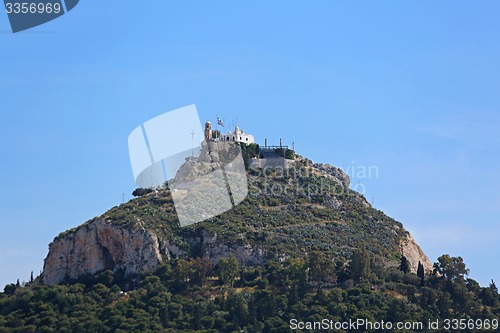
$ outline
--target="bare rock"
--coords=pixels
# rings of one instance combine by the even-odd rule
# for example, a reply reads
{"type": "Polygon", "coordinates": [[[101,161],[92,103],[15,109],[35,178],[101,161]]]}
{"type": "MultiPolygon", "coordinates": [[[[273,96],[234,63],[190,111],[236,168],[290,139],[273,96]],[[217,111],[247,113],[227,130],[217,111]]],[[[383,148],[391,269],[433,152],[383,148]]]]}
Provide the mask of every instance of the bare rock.
{"type": "Polygon", "coordinates": [[[123,268],[127,274],[153,270],[164,260],[169,260],[169,252],[166,246],[161,249],[158,237],[150,231],[139,228],[130,230],[113,225],[101,219],[97,219],[77,229],[77,230],[56,238],[50,246],[48,255],[44,263],[42,278],[45,284],[52,285],[62,282],[67,279],[75,279],[83,275],[96,273],[108,269],[115,271],[123,268]]]}
{"type": "Polygon", "coordinates": [[[322,163],[316,163],[312,165],[314,168],[318,170],[322,173],[327,176],[332,177],[340,182],[341,185],[346,189],[348,189],[350,185],[350,179],[348,175],[343,171],[341,169],[331,165],[322,163]]]}
{"type": "Polygon", "coordinates": [[[432,264],[427,256],[409,233],[400,240],[400,246],[401,254],[406,257],[410,264],[410,272],[416,272],[418,267],[419,260],[422,264],[426,273],[432,272],[432,264]]]}

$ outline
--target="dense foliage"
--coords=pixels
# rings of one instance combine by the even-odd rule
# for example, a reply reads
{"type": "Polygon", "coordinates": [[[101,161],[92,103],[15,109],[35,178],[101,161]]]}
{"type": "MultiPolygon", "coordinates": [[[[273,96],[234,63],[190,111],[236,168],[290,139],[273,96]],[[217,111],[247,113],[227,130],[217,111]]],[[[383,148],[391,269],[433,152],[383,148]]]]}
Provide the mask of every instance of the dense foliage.
{"type": "Polygon", "coordinates": [[[460,258],[450,258],[460,263],[451,263],[447,255],[440,257],[436,265],[435,274],[421,278],[413,273],[404,273],[396,269],[382,269],[361,251],[354,252],[348,265],[336,265],[319,250],[304,258],[292,258],[283,262],[271,261],[260,267],[243,267],[232,256],[213,267],[212,263],[202,258],[177,259],[153,272],[129,278],[137,279],[137,287],[132,290],[122,291],[126,282],[122,276],[106,271],[94,276],[88,276],[64,285],[44,286],[35,281],[24,286],[8,285],[0,296],[0,332],[252,332],[290,332],[290,319],[315,322],[326,318],[338,321],[362,319],[391,322],[414,321],[426,322],[439,318],[499,319],[500,311],[500,299],[495,284],[483,288],[460,272],[462,262],[460,258]],[[455,271],[452,275],[441,275],[438,270],[455,271]]]}

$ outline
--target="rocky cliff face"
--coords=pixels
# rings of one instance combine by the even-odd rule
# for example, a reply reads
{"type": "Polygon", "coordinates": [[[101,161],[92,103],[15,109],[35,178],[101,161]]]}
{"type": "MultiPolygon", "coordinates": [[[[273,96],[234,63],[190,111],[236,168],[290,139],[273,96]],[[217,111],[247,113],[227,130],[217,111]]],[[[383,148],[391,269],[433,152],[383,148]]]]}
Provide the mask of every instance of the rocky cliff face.
{"type": "MultiPolygon", "coordinates": [[[[44,284],[51,285],[57,284],[69,279],[75,279],[86,274],[94,274],[109,269],[113,271],[123,270],[126,275],[156,269],[161,263],[169,261],[171,257],[187,258],[189,253],[161,236],[140,227],[135,229],[123,228],[101,219],[96,219],[77,229],[59,237],[50,245],[49,253],[45,260],[42,278],[44,284]]],[[[200,249],[200,254],[216,263],[223,257],[228,257],[230,252],[240,261],[250,265],[258,265],[264,262],[264,249],[239,242],[232,244],[226,244],[218,239],[217,234],[212,234],[203,229],[196,237],[188,238],[189,242],[200,249]]]]}
{"type": "MultiPolygon", "coordinates": [[[[52,285],[60,283],[67,279],[75,279],[83,275],[96,273],[108,269],[113,271],[122,270],[127,274],[155,270],[161,263],[169,261],[171,257],[188,258],[189,253],[158,235],[140,228],[132,230],[118,227],[100,218],[89,223],[85,226],[56,239],[50,246],[49,254],[45,260],[44,268],[42,277],[45,284],[52,285]]],[[[234,244],[227,244],[215,234],[203,229],[198,236],[188,240],[200,249],[200,254],[216,263],[222,258],[227,256],[232,252],[239,261],[249,265],[259,265],[265,263],[266,247],[245,243],[242,239],[234,244]]],[[[430,272],[432,268],[431,262],[409,233],[400,239],[400,248],[401,254],[407,257],[412,271],[417,271],[418,262],[422,263],[426,272],[430,272]]],[[[280,254],[280,257],[288,257],[288,254],[280,254]]]]}
{"type": "Polygon", "coordinates": [[[76,230],[56,239],[50,246],[49,253],[45,260],[42,278],[44,283],[50,285],[56,284],[68,279],[74,279],[86,274],[93,274],[106,269],[111,269],[115,271],[123,268],[127,274],[153,270],[163,261],[170,258],[166,246],[160,247],[159,237],[152,232],[141,229],[127,229],[116,226],[101,219],[97,219],[76,230]]]}
{"type": "Polygon", "coordinates": [[[400,242],[401,254],[405,256],[408,260],[410,265],[410,271],[416,271],[418,267],[418,263],[421,262],[423,266],[426,273],[432,272],[432,265],[429,259],[420,247],[409,233],[407,235],[401,238],[400,242]]]}
{"type": "Polygon", "coordinates": [[[302,257],[311,251],[321,249],[337,260],[347,260],[356,246],[364,246],[371,252],[389,261],[388,265],[397,266],[399,262],[387,259],[397,254],[407,256],[412,270],[416,271],[419,260],[429,272],[432,267],[428,258],[401,224],[375,209],[360,194],[349,190],[349,177],[339,169],[325,164],[312,164],[299,160],[300,166],[288,175],[254,172],[249,178],[250,193],[244,201],[233,209],[213,219],[183,228],[178,224],[171,194],[166,190],[158,190],[114,208],[99,217],[60,235],[50,244],[49,253],[45,260],[42,279],[45,284],[51,285],[108,269],[130,274],[153,270],[173,257],[187,258],[193,256],[200,256],[210,259],[215,264],[222,258],[234,254],[238,260],[246,265],[260,265],[270,258],[280,260],[292,256],[302,257]],[[283,190],[276,196],[269,188],[276,189],[279,184],[283,190]]]}

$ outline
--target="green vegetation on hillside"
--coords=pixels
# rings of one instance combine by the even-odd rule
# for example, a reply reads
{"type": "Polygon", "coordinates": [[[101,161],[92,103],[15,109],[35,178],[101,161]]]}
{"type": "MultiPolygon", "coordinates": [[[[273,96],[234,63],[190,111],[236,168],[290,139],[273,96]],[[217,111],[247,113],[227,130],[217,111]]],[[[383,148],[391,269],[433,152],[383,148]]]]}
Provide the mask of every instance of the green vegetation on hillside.
{"type": "MultiPolygon", "coordinates": [[[[494,283],[482,289],[475,280],[465,278],[461,258],[440,257],[435,265],[436,273],[422,279],[413,273],[404,273],[397,269],[384,269],[361,251],[355,252],[346,266],[336,264],[320,251],[315,251],[306,257],[289,259],[282,262],[273,260],[260,267],[243,267],[231,256],[214,267],[203,258],[177,259],[153,272],[126,278],[135,280],[137,284],[133,290],[123,291],[124,277],[107,271],[66,284],[49,287],[41,285],[36,281],[24,287],[9,285],[0,296],[0,333],[25,332],[289,332],[290,319],[315,322],[325,318],[337,321],[355,320],[361,318],[372,321],[398,322],[411,321],[427,322],[439,318],[466,318],[490,320],[498,319],[500,314],[500,298],[494,283]]],[[[466,330],[461,332],[478,332],[482,330],[466,330]]]]}
{"type": "MultiPolygon", "coordinates": [[[[298,167],[287,170],[275,169],[252,169],[248,171],[249,183],[249,193],[246,199],[233,209],[217,217],[183,228],[179,227],[171,194],[166,188],[149,193],[109,210],[99,218],[122,228],[145,228],[154,232],[185,251],[191,256],[198,256],[200,233],[204,231],[217,236],[219,240],[230,247],[242,246],[248,244],[255,248],[262,248],[268,258],[287,257],[291,253],[307,253],[314,250],[321,250],[336,260],[345,261],[356,248],[366,248],[370,254],[398,266],[400,258],[399,249],[399,240],[407,234],[401,224],[368,204],[364,197],[349,189],[345,189],[336,179],[317,174],[315,168],[298,163],[298,167]]],[[[57,237],[62,237],[93,222],[96,218],[80,226],[62,233],[57,237]]]]}
{"type": "MultiPolygon", "coordinates": [[[[400,242],[407,234],[402,225],[371,206],[362,195],[345,188],[339,180],[308,165],[306,161],[299,161],[296,167],[288,170],[251,168],[248,172],[250,194],[240,205],[221,215],[201,223],[182,228],[178,224],[172,198],[168,190],[162,189],[148,193],[140,192],[141,196],[114,208],[78,227],[60,234],[58,239],[101,218],[118,228],[139,229],[144,228],[153,232],[162,240],[183,250],[183,255],[171,255],[171,259],[154,272],[145,272],[140,275],[125,275],[123,270],[108,270],[54,286],[44,286],[38,277],[24,286],[18,283],[8,285],[0,295],[0,332],[279,332],[290,332],[290,319],[315,322],[325,319],[345,321],[361,318],[375,322],[427,321],[437,319],[498,319],[500,312],[500,299],[495,282],[483,288],[474,280],[467,278],[468,271],[461,257],[441,256],[435,264],[433,272],[425,272],[422,264],[412,271],[407,258],[401,255],[400,242]],[[215,260],[202,251],[203,235],[216,235],[217,244],[226,249],[220,262],[215,260]],[[261,250],[262,255],[252,263],[238,256],[238,249],[261,250]]],[[[481,330],[466,329],[462,332],[477,332],[481,330]]]]}

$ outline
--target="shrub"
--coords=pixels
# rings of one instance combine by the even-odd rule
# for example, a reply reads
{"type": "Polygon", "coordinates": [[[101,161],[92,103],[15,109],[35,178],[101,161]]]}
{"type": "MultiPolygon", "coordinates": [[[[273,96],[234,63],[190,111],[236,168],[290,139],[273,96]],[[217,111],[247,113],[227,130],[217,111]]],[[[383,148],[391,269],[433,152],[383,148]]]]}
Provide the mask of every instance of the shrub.
{"type": "Polygon", "coordinates": [[[133,196],[138,197],[139,197],[152,192],[153,190],[149,188],[136,188],[132,193],[133,196]]]}

